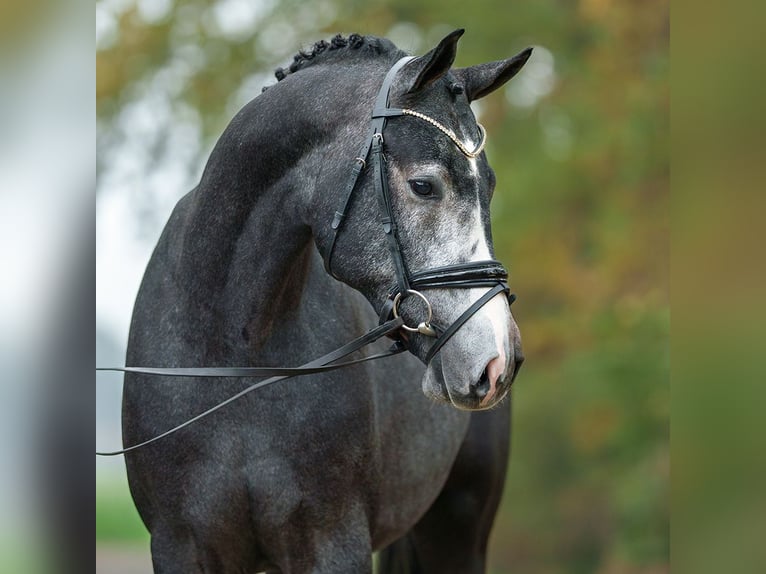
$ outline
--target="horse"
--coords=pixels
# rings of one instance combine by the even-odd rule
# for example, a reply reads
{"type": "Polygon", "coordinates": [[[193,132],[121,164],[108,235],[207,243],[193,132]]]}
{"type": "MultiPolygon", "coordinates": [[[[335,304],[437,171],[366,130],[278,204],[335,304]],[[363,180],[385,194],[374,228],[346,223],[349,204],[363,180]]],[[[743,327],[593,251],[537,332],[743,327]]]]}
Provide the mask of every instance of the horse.
{"type": "MultiPolygon", "coordinates": [[[[355,34],[318,42],[297,55],[289,68],[276,70],[277,80],[235,114],[214,147],[197,186],[178,201],[151,256],[136,299],[129,335],[126,365],[226,366],[300,364],[365,331],[391,301],[392,286],[430,268],[452,269],[451,274],[493,258],[489,206],[496,180],[481,148],[486,132],[478,126],[469,104],[497,89],[519,71],[529,57],[530,49],[508,59],[465,68],[452,68],[462,30],[455,30],[423,56],[411,58],[387,39],[355,34]],[[370,138],[370,114],[385,77],[388,92],[376,136],[378,171],[356,150],[370,138]],[[374,174],[381,174],[390,199],[388,221],[381,224],[374,174]],[[347,199],[349,170],[356,170],[347,199]],[[391,113],[395,104],[413,113],[391,113]],[[343,226],[330,223],[342,214],[343,226]],[[340,202],[347,212],[335,214],[340,202]]],[[[509,388],[523,359],[519,332],[505,295],[471,283],[458,289],[437,285],[425,297],[407,284],[393,307],[408,327],[394,335],[409,353],[286,381],[243,396],[206,419],[125,455],[131,496],[149,533],[154,572],[371,573],[376,551],[378,572],[485,572],[487,542],[504,484],[510,437],[509,388]],[[432,324],[453,324],[471,309],[434,357],[432,324]],[[427,308],[432,322],[421,321],[427,308]]],[[[123,444],[136,444],[186,420],[241,391],[249,383],[233,376],[220,379],[157,377],[128,372],[123,385],[123,444]]]]}

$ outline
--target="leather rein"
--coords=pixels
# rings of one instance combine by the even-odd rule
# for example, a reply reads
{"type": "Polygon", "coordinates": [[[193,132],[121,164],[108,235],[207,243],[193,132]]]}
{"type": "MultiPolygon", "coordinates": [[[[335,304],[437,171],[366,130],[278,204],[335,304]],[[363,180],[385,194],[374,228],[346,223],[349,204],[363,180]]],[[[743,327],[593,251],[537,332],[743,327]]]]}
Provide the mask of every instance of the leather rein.
{"type": "Polygon", "coordinates": [[[449,137],[465,155],[472,158],[480,155],[486,141],[486,131],[479,125],[482,139],[476,149],[470,151],[451,130],[432,118],[412,110],[389,107],[390,89],[398,71],[416,57],[403,57],[389,70],[378,93],[371,117],[369,136],[354,162],[339,208],[335,213],[331,226],[333,234],[325,265],[329,273],[336,278],[331,268],[332,257],[337,239],[359,180],[368,163],[372,166],[374,183],[382,214],[381,221],[396,273],[396,286],[390,290],[389,295],[380,312],[379,326],[335,350],[298,367],[287,368],[279,367],[104,367],[95,370],[172,377],[218,378],[270,377],[251,385],[212,407],[154,437],[119,450],[95,453],[100,456],[113,456],[127,453],[156,442],[210,415],[255,390],[295,376],[327,372],[398,354],[408,349],[400,334],[402,329],[435,338],[435,342],[427,353],[425,361],[429,363],[451,337],[482,307],[498,294],[505,293],[510,305],[515,299],[507,285],[508,273],[499,261],[490,260],[448,265],[410,273],[404,259],[393,212],[385,165],[383,134],[387,119],[402,116],[414,117],[425,121],[449,137]],[[446,328],[432,322],[431,304],[421,291],[444,288],[491,288],[446,328]],[[410,296],[418,297],[427,306],[427,318],[416,326],[407,326],[399,315],[399,303],[410,296]],[[393,345],[386,351],[359,359],[340,361],[353,353],[386,336],[394,339],[393,345]]]}

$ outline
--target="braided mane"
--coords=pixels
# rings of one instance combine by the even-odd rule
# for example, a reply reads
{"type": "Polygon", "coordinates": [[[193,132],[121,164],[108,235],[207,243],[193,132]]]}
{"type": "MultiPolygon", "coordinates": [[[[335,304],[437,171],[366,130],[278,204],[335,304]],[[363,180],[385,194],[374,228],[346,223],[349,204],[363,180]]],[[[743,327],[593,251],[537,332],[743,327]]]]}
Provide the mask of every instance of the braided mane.
{"type": "Polygon", "coordinates": [[[312,48],[305,50],[301,50],[294,56],[293,61],[288,68],[277,68],[274,73],[278,81],[282,80],[288,75],[296,72],[312,64],[318,57],[332,52],[353,50],[359,53],[367,53],[371,55],[377,55],[393,51],[397,49],[391,41],[372,36],[363,36],[355,33],[345,37],[339,34],[335,36],[329,41],[321,40],[313,44],[312,48]]]}

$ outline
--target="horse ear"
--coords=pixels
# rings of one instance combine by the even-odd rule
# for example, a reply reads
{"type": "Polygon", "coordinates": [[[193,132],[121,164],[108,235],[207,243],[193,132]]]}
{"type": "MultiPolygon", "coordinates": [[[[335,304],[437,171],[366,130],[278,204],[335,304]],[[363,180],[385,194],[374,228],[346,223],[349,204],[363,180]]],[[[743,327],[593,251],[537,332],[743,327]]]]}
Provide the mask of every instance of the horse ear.
{"type": "Polygon", "coordinates": [[[463,29],[457,29],[441,40],[437,46],[426,54],[413,61],[407,66],[416,71],[416,78],[407,93],[412,93],[422,89],[430,85],[448,72],[454,61],[457,50],[457,42],[466,30],[463,29]]]}
{"type": "Polygon", "coordinates": [[[527,61],[532,53],[532,48],[528,47],[518,54],[508,59],[452,70],[459,79],[465,88],[465,92],[469,101],[473,101],[483,97],[500,87],[517,74],[527,61]]]}

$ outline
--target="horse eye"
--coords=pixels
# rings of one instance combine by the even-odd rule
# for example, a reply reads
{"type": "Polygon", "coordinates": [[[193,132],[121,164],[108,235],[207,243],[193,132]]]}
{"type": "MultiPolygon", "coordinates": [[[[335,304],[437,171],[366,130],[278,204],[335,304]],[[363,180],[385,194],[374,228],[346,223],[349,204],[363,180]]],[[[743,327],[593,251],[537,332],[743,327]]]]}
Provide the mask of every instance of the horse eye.
{"type": "Polygon", "coordinates": [[[419,195],[424,196],[428,196],[432,194],[432,187],[430,183],[425,181],[417,180],[409,180],[408,182],[413,192],[419,195]]]}

